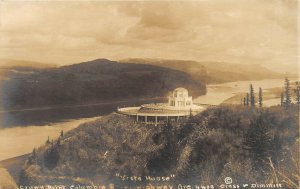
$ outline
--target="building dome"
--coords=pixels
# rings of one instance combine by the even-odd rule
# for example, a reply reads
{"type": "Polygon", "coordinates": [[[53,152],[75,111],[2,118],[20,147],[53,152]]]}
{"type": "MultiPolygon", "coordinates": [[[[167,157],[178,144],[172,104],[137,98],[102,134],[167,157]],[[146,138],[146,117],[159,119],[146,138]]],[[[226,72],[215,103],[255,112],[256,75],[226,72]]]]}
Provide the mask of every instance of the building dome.
{"type": "Polygon", "coordinates": [[[180,87],[181,88],[176,88],[173,92],[169,97],[169,106],[175,107],[179,109],[188,109],[193,105],[192,101],[192,97],[188,95],[188,90],[184,88],[180,87]]]}
{"type": "Polygon", "coordinates": [[[175,97],[184,97],[184,98],[188,97],[188,90],[184,88],[180,87],[181,88],[176,88],[173,92],[172,96],[175,97]]]}
{"type": "Polygon", "coordinates": [[[177,88],[173,91],[176,92],[188,92],[188,90],[184,88],[180,87],[178,88],[177,88]]]}

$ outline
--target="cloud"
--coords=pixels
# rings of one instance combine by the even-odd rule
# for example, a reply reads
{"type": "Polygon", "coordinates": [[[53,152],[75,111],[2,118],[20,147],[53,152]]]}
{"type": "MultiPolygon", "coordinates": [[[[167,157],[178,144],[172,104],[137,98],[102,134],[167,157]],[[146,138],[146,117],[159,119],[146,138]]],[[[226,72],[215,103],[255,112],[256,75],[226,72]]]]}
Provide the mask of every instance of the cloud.
{"type": "Polygon", "coordinates": [[[110,2],[96,1],[84,2],[80,1],[76,2],[42,2],[10,1],[1,2],[0,24],[0,57],[7,58],[27,59],[41,62],[45,60],[67,64],[100,57],[115,59],[119,59],[131,57],[150,58],[191,59],[202,61],[225,61],[237,63],[260,63],[268,66],[276,64],[282,65],[283,61],[291,66],[296,65],[297,57],[297,0],[277,0],[271,1],[251,0],[227,0],[211,1],[205,0],[201,1],[151,2],[146,1],[128,2],[110,2]]]}

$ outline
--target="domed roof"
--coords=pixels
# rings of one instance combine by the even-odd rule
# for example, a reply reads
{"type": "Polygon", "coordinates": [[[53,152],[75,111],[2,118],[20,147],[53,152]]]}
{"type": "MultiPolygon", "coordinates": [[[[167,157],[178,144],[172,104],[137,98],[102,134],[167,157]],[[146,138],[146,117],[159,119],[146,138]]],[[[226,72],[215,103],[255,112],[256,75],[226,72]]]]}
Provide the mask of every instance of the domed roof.
{"type": "Polygon", "coordinates": [[[177,88],[173,91],[176,92],[188,92],[188,90],[184,88],[180,87],[178,88],[177,88]]]}

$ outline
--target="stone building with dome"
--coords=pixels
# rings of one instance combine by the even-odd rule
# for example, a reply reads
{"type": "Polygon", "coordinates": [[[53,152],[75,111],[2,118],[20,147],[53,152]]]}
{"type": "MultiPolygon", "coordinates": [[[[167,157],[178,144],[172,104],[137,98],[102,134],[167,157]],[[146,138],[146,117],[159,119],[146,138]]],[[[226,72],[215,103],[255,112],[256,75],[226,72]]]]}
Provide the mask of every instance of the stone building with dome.
{"type": "Polygon", "coordinates": [[[192,108],[193,103],[192,100],[192,96],[188,96],[188,90],[184,88],[176,88],[169,97],[168,104],[169,102],[169,106],[175,107],[175,108],[183,110],[192,108]]]}
{"type": "Polygon", "coordinates": [[[195,114],[201,112],[204,108],[204,107],[193,104],[192,96],[189,96],[187,89],[179,87],[181,88],[177,88],[172,92],[171,92],[168,98],[168,103],[159,103],[145,104],[138,107],[132,107],[118,108],[117,112],[121,114],[127,115],[135,118],[137,120],[135,121],[144,122],[149,124],[153,124],[157,125],[166,121],[173,120],[178,121],[185,118],[189,117],[191,114],[195,114]]]}

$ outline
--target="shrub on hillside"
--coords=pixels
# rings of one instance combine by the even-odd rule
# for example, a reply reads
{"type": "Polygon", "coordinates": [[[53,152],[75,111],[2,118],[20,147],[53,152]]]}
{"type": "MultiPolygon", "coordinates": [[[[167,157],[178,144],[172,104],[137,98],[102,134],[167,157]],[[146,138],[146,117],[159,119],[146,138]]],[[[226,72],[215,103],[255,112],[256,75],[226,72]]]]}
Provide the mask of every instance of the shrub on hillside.
{"type": "Polygon", "coordinates": [[[224,183],[224,177],[229,176],[234,179],[235,183],[251,183],[255,182],[268,183],[288,183],[287,188],[293,188],[293,183],[297,183],[295,174],[299,169],[298,165],[294,163],[300,150],[296,148],[296,142],[299,138],[298,127],[298,107],[292,107],[287,110],[280,107],[262,108],[257,109],[240,106],[222,106],[208,109],[200,114],[180,123],[170,122],[157,127],[136,122],[127,116],[116,114],[106,116],[97,121],[84,124],[60,137],[60,146],[56,145],[58,158],[47,164],[47,159],[51,153],[51,145],[44,146],[37,150],[37,159],[33,165],[26,163],[23,175],[31,182],[35,182],[42,174],[44,183],[59,183],[63,184],[78,183],[112,182],[123,184],[115,175],[117,173],[129,176],[167,176],[171,174],[176,174],[176,182],[195,184],[201,184],[224,183]],[[33,170],[32,166],[41,167],[33,170]],[[65,179],[60,179],[63,175],[65,179]],[[78,182],[78,178],[83,179],[78,182]]]}

